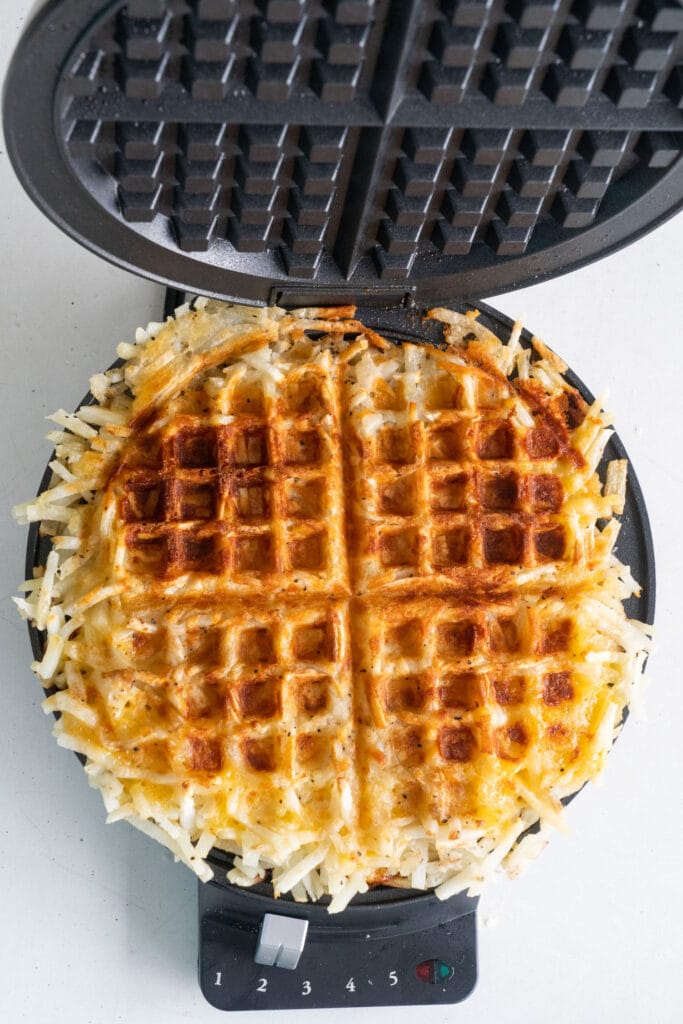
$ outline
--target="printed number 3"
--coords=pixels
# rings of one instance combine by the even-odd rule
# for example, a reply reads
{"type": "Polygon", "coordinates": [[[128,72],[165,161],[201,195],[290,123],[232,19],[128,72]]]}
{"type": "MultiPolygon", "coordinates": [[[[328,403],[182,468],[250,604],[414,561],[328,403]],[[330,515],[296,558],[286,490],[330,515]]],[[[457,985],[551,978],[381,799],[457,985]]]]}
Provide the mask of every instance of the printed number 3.
{"type": "Polygon", "coordinates": [[[390,986],[395,986],[398,982],[396,971],[390,971],[389,976],[390,986]]]}
{"type": "Polygon", "coordinates": [[[309,980],[304,980],[303,983],[302,994],[307,995],[311,993],[311,984],[309,980]]]}
{"type": "Polygon", "coordinates": [[[267,978],[260,978],[258,983],[257,990],[259,992],[265,992],[267,989],[267,978]]]}

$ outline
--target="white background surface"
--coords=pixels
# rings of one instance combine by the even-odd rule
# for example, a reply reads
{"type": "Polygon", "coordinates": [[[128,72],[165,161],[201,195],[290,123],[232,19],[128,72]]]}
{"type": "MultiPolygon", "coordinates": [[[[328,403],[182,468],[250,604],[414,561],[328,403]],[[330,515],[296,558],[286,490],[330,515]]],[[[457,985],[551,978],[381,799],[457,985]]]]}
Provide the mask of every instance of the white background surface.
{"type": "MultiPolygon", "coordinates": [[[[603,786],[587,789],[570,808],[571,836],[559,836],[519,882],[498,884],[482,901],[479,985],[467,1003],[445,1008],[278,1013],[277,1021],[379,1022],[456,1021],[462,1024],[587,1024],[611,1022],[672,1024],[683,1020],[683,879],[681,624],[683,597],[681,384],[683,380],[681,217],[628,249],[573,275],[494,300],[503,312],[519,316],[561,354],[595,392],[607,386],[620,433],[637,470],[648,503],[658,557],[657,649],[647,671],[652,682],[647,721],[629,723],[610,758],[603,786]]],[[[40,707],[41,691],[29,668],[28,638],[9,599],[23,575],[25,532],[11,521],[9,507],[34,493],[49,453],[44,416],[58,407],[74,408],[87,388],[88,376],[111,363],[117,342],[161,312],[162,290],[111,267],[60,234],[28,201],[14,178],[2,146],[0,161],[0,439],[0,631],[0,733],[0,1021],[148,1024],[221,1019],[201,998],[196,979],[196,882],[185,867],[175,865],[157,845],[124,824],[105,827],[100,795],[90,790],[74,756],[56,746],[40,707]]],[[[5,63],[29,3],[0,0],[5,63]]]]}

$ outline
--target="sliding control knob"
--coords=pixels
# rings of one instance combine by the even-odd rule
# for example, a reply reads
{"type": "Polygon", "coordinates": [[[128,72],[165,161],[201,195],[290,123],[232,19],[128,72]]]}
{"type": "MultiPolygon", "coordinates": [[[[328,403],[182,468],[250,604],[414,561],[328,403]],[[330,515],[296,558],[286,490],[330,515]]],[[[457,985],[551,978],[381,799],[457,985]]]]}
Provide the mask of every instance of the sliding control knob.
{"type": "Polygon", "coordinates": [[[274,966],[291,970],[297,967],[305,944],[308,927],[308,920],[269,913],[264,916],[260,929],[254,958],[256,963],[269,966],[274,966]]]}

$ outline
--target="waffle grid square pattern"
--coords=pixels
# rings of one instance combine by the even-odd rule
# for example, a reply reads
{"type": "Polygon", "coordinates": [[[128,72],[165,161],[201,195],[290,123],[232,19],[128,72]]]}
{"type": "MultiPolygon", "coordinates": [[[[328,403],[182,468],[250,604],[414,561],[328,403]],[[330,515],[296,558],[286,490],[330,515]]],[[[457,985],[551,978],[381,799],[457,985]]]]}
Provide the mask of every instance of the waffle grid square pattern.
{"type": "Polygon", "coordinates": [[[40,626],[53,623],[39,675],[57,685],[45,708],[60,711],[59,742],[85,753],[112,818],[127,817],[159,838],[205,877],[204,855],[214,844],[237,854],[231,880],[250,885],[271,868],[274,887],[302,898],[331,893],[335,910],[374,880],[477,889],[493,861],[516,857],[516,841],[532,822],[561,823],[560,798],[597,773],[636,679],[647,642],[639,624],[627,621],[621,601],[635,586],[611,553],[623,488],[623,466],[603,489],[595,471],[607,433],[604,417],[561,380],[559,360],[541,345],[535,361],[515,336],[505,347],[472,318],[439,310],[449,347],[391,346],[343,311],[262,311],[214,304],[188,312],[122,350],[128,366],[97,383],[103,410],[57,420],[71,431],[54,438],[68,475],[21,514],[29,518],[56,516],[53,559],[63,545],[72,553],[59,569],[50,563],[20,608],[40,626]],[[64,508],[55,501],[95,492],[94,502],[64,508]]]}
{"type": "Polygon", "coordinates": [[[270,277],[332,281],[354,277],[391,284],[442,274],[466,257],[474,269],[566,240],[594,223],[605,200],[642,195],[672,167],[681,152],[683,17],[675,0],[513,2],[454,0],[435,2],[319,2],[211,4],[196,2],[141,3],[122,6],[90,31],[67,61],[57,109],[73,170],[95,196],[140,233],[154,235],[153,221],[166,219],[175,247],[197,259],[220,248],[222,265],[244,266],[238,254],[272,254],[270,277]],[[102,197],[101,170],[108,175],[112,193],[102,197]]]}
{"type": "MultiPolygon", "coordinates": [[[[206,418],[189,418],[159,449],[159,466],[152,467],[145,452],[145,465],[136,469],[127,482],[124,516],[130,523],[122,553],[122,570],[144,569],[162,576],[170,566],[175,572],[196,571],[235,577],[235,588],[267,585],[267,577],[274,574],[278,579],[324,573],[331,586],[345,590],[344,562],[332,564],[331,550],[340,548],[340,537],[324,522],[323,509],[328,478],[339,488],[341,469],[335,462],[330,440],[306,414],[277,426],[269,425],[262,407],[262,415],[239,414],[239,426],[206,426],[206,418]]],[[[256,390],[245,402],[262,403],[264,397],[256,390]]]]}

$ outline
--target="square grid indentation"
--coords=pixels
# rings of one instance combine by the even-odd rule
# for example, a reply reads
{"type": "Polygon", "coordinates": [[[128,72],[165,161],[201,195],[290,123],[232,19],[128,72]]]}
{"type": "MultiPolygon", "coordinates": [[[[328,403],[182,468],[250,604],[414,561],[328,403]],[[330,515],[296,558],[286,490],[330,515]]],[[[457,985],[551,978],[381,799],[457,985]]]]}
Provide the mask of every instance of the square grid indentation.
{"type": "Polygon", "coordinates": [[[572,664],[573,623],[561,601],[549,601],[531,609],[522,599],[483,610],[459,602],[438,601],[426,616],[420,604],[369,601],[360,614],[364,634],[363,661],[371,722],[361,732],[361,742],[373,751],[379,741],[384,758],[372,771],[375,784],[390,785],[398,799],[411,796],[411,779],[417,771],[424,786],[439,794],[445,816],[468,813],[479,768],[489,778],[494,758],[497,770],[505,775],[520,770],[538,742],[550,748],[569,765],[585,724],[582,701],[586,692],[580,665],[572,664]]]}
{"type": "MultiPolygon", "coordinates": [[[[283,585],[305,590],[310,586],[342,591],[348,590],[343,523],[330,514],[330,488],[341,488],[341,467],[331,440],[339,434],[338,392],[329,372],[313,370],[303,362],[291,368],[274,398],[265,396],[260,383],[247,374],[227,382],[218,398],[207,395],[205,405],[218,410],[214,416],[186,415],[175,433],[157,448],[156,461],[148,462],[148,452],[154,449],[153,437],[126,474],[120,506],[127,528],[126,539],[118,557],[135,576],[171,578],[186,573],[217,577],[217,585],[261,589],[275,573],[283,585]],[[278,402],[278,415],[274,416],[273,401],[278,402]]],[[[189,411],[202,406],[201,392],[186,399],[189,411]]]]}
{"type": "Polygon", "coordinates": [[[226,606],[221,615],[181,609],[151,611],[146,603],[138,615],[133,610],[130,652],[144,669],[113,674],[107,711],[113,729],[121,738],[130,730],[144,730],[144,705],[155,706],[154,740],[168,762],[176,761],[183,770],[202,775],[220,772],[227,763],[249,772],[282,772],[288,780],[302,771],[316,772],[314,791],[327,792],[336,776],[332,741],[344,733],[351,714],[351,672],[346,649],[348,633],[347,610],[343,604],[320,601],[302,607],[294,625],[286,611],[226,606]],[[172,738],[180,722],[183,726],[183,741],[179,746],[172,738]]]}
{"type": "MultiPolygon", "coordinates": [[[[369,510],[360,514],[366,539],[360,584],[371,589],[400,580],[423,580],[436,574],[461,582],[470,568],[490,573],[492,578],[520,567],[545,566],[570,558],[573,540],[565,523],[558,521],[565,497],[560,479],[549,470],[560,452],[564,438],[540,418],[527,428],[515,416],[518,398],[513,387],[476,367],[460,365],[437,355],[421,363],[423,377],[413,394],[417,405],[393,408],[378,386],[384,423],[363,446],[363,461],[358,473],[358,484],[365,494],[369,510]],[[417,511],[426,505],[431,513],[427,521],[417,511]],[[426,410],[419,419],[418,404],[426,410]]],[[[394,389],[402,388],[401,374],[395,374],[394,389]]]]}

